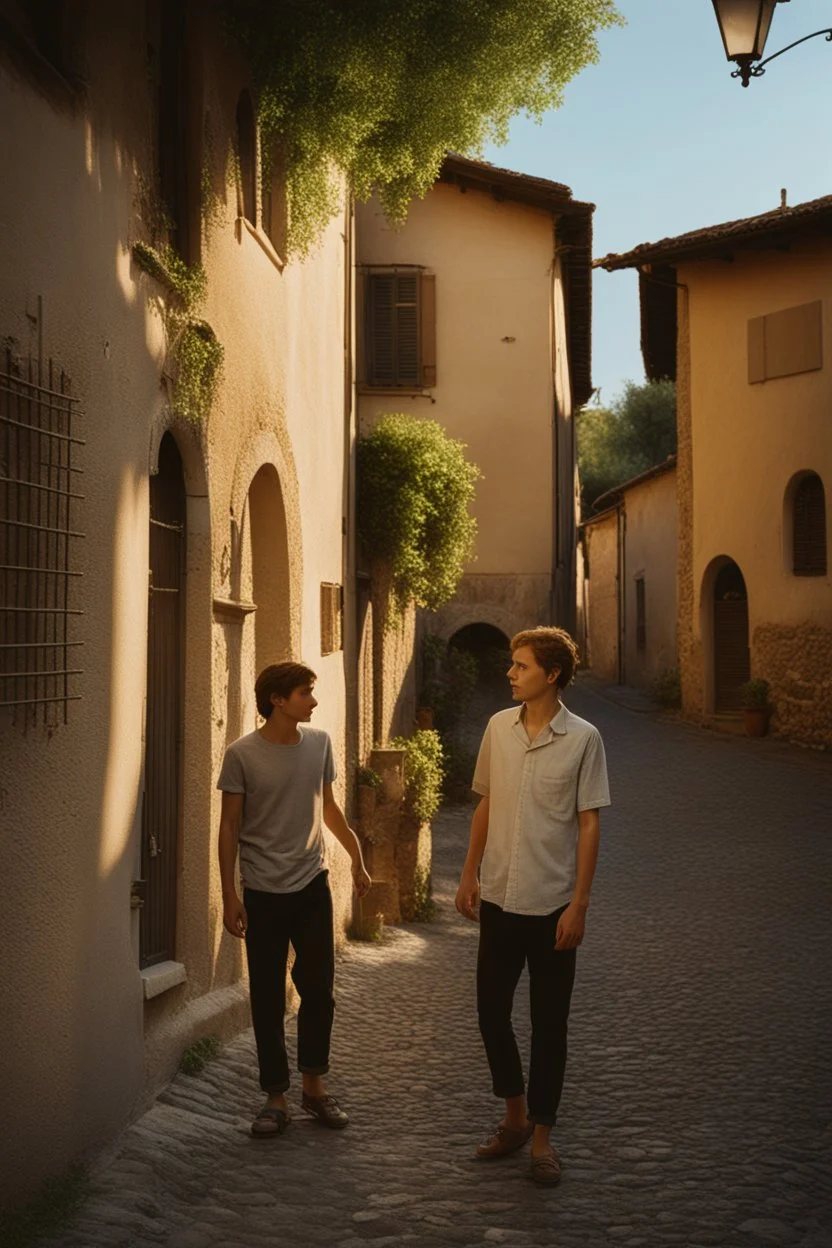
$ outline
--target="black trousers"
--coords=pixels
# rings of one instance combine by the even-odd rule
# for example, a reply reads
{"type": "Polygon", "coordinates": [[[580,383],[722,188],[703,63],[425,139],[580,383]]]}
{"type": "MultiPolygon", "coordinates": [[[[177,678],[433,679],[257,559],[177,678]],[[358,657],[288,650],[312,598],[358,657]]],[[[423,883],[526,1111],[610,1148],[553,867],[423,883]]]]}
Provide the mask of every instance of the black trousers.
{"type": "Polygon", "coordinates": [[[321,871],[304,889],[293,893],[272,893],[245,888],[243,898],[248,920],[245,940],[249,972],[251,1012],[258,1056],[261,1089],[272,1095],[287,1091],[290,1082],[284,1030],[287,961],[290,941],[296,954],[291,977],[300,996],[298,1019],[298,1069],[311,1075],[328,1072],[330,1040],[334,1011],[334,949],[332,900],[326,871],[321,871]]]}
{"type": "Polygon", "coordinates": [[[498,906],[484,900],[480,907],[480,937],[477,968],[477,1002],[480,1028],[492,1076],[494,1094],[502,1099],[520,1096],[525,1092],[521,1061],[511,1022],[514,993],[524,966],[528,964],[532,1037],[527,1102],[529,1119],[535,1123],[554,1126],[562,1091],[567,1055],[567,1023],[576,966],[576,950],[554,951],[557,923],[565,907],[545,916],[527,916],[504,911],[498,906]]]}

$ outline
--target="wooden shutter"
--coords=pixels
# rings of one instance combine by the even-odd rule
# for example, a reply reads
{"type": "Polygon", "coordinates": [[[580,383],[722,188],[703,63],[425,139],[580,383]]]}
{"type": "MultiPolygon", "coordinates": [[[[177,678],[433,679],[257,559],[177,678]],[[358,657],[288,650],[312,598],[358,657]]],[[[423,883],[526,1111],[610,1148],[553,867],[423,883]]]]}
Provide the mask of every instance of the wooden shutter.
{"type": "Polygon", "coordinates": [[[357,384],[361,385],[367,381],[368,332],[367,328],[368,298],[368,286],[366,272],[359,268],[356,274],[355,299],[356,317],[356,372],[355,379],[357,384]]]}
{"type": "Polygon", "coordinates": [[[343,612],[343,596],[341,584],[333,583],[321,583],[321,655],[327,655],[340,651],[343,647],[343,628],[342,624],[343,612]]]}
{"type": "Polygon", "coordinates": [[[420,281],[420,324],[421,346],[421,385],[429,389],[437,384],[436,360],[436,316],[435,293],[435,275],[422,273],[420,281]]]}
{"type": "Polygon", "coordinates": [[[417,270],[392,273],[370,273],[366,280],[367,299],[366,328],[366,379],[369,386],[410,387],[417,388],[421,387],[419,304],[420,277],[417,270]]]}
{"type": "Polygon", "coordinates": [[[636,592],[636,648],[639,653],[643,653],[646,649],[646,612],[645,581],[643,577],[638,577],[635,582],[636,592]]]}
{"type": "Polygon", "coordinates": [[[820,477],[813,473],[799,481],[794,498],[793,531],[793,570],[795,575],[810,576],[825,576],[827,568],[825,500],[824,489],[820,477]]]}

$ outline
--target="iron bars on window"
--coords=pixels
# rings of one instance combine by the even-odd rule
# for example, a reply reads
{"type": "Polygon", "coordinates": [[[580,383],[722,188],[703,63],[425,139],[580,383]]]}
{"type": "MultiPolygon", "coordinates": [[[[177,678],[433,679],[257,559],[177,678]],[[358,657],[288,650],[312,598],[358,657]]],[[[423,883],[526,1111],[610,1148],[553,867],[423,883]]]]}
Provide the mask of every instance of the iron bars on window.
{"type": "Polygon", "coordinates": [[[75,617],[82,615],[75,583],[82,573],[77,569],[78,505],[83,496],[77,490],[82,469],[77,462],[82,440],[77,437],[78,400],[71,396],[69,379],[50,362],[44,367],[37,361],[16,359],[8,348],[0,359],[0,619],[0,707],[20,708],[26,723],[66,721],[69,701],[78,700],[79,650],[83,643],[75,636],[75,617]]]}

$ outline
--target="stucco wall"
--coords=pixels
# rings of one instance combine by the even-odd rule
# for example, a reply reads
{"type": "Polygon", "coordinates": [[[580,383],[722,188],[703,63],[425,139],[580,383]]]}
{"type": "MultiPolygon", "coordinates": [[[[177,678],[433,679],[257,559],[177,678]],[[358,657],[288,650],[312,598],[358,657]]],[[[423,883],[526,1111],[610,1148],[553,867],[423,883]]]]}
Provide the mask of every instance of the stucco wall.
{"type": "MultiPolygon", "coordinates": [[[[25,351],[36,348],[39,329],[46,349],[70,375],[85,412],[80,555],[83,654],[82,701],[70,705],[68,725],[27,730],[2,712],[0,794],[7,851],[0,893],[5,911],[27,916],[8,930],[0,976],[5,1131],[0,1149],[0,1193],[17,1194],[112,1134],[165,1078],[195,1035],[228,1031],[247,1021],[242,946],[223,933],[215,846],[219,804],[213,785],[227,741],[254,726],[251,686],[255,668],[279,635],[319,673],[316,723],[332,733],[343,795],[345,720],[344,654],[320,657],[319,583],[342,582],[345,423],[344,392],[345,221],[334,220],[314,258],[280,271],[251,234],[238,226],[233,182],[202,248],[210,288],[203,314],[226,349],[216,404],[205,428],[171,425],[183,458],[188,499],[187,608],[182,832],[176,958],[186,966],[188,981],[145,1004],[137,957],[139,913],[130,909],[130,884],[139,873],[148,561],[148,483],[163,431],[172,424],[161,379],[165,350],[157,284],[131,260],[130,247],[143,233],[135,211],[148,181],[152,131],[142,6],[100,18],[88,52],[90,92],[85,110],[57,112],[23,80],[0,70],[0,114],[16,142],[0,191],[4,232],[0,327],[25,351]],[[256,616],[239,625],[212,614],[212,600],[252,594],[249,486],[264,463],[285,516],[285,534],[275,533],[273,584],[261,585],[261,601],[281,614],[280,629],[257,632],[256,616]],[[43,299],[43,326],[32,324],[39,294],[43,299]]],[[[222,138],[245,80],[219,42],[209,40],[205,57],[206,101],[225,170],[222,138]]],[[[350,907],[347,858],[330,840],[339,929],[342,933],[350,907]]]]}
{"type": "Polygon", "coordinates": [[[820,475],[826,491],[828,533],[832,484],[832,440],[829,436],[828,413],[832,396],[832,302],[826,297],[832,283],[832,246],[819,240],[793,244],[788,252],[737,253],[731,265],[709,261],[680,267],[677,279],[689,289],[680,293],[679,357],[680,645],[684,707],[693,714],[708,713],[712,707],[712,658],[705,643],[709,604],[702,601],[702,588],[714,559],[727,555],[740,566],[748,592],[752,674],[770,680],[774,705],[782,709],[774,728],[797,738],[831,740],[823,707],[832,672],[828,639],[832,625],[832,578],[794,576],[791,570],[783,501],[794,474],[810,469],[820,475]],[[747,320],[817,299],[823,302],[823,369],[752,385],[748,383],[747,320]],[[823,639],[799,660],[795,639],[809,634],[823,639]],[[789,709],[795,680],[803,690],[801,713],[789,709]],[[689,326],[690,382],[682,375],[689,326]],[[770,639],[777,635],[784,640],[774,653],[770,639]]]}
{"type": "Polygon", "coordinates": [[[626,524],[626,646],[625,683],[646,686],[663,671],[677,668],[676,628],[677,516],[675,472],[669,471],[627,490],[625,496],[626,524]],[[645,649],[640,653],[637,643],[637,600],[636,579],[643,576],[645,589],[645,649]]]}
{"type": "Polygon", "coordinates": [[[619,632],[617,587],[618,565],[618,535],[619,519],[616,510],[587,526],[585,531],[588,551],[589,573],[589,589],[587,614],[588,640],[587,662],[593,675],[605,681],[617,682],[619,678],[619,632]]]}

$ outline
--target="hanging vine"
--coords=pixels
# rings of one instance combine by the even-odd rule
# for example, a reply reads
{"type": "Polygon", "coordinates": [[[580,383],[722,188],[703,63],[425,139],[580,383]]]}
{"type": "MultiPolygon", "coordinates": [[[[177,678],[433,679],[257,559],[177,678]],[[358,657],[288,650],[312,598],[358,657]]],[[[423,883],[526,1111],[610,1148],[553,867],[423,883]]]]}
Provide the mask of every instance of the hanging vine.
{"type": "Polygon", "coordinates": [[[138,241],[132,248],[134,260],[170,292],[164,306],[164,326],[169,359],[174,373],[172,406],[174,413],[183,419],[197,423],[206,420],[215,395],[224,357],[224,350],[211,327],[197,315],[207,293],[207,278],[201,265],[188,266],[170,245],[159,249],[138,241]]]}
{"type": "Polygon", "coordinates": [[[597,31],[622,21],[611,0],[454,0],[414,0],[404,5],[391,0],[253,0],[243,5],[226,1],[226,21],[244,49],[258,87],[260,128],[266,144],[279,134],[287,156],[288,246],[291,253],[307,253],[339,206],[343,176],[359,201],[377,191],[389,220],[401,223],[412,198],[425,195],[435,181],[446,151],[479,155],[487,142],[505,142],[511,118],[522,111],[538,119],[561,102],[565,85],[586,65],[598,59],[597,31]]]}

